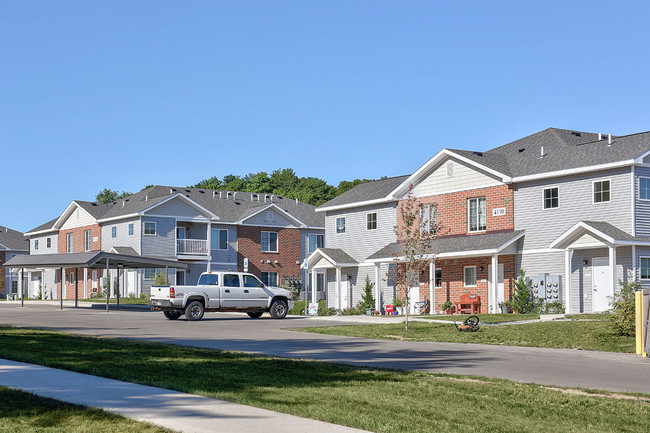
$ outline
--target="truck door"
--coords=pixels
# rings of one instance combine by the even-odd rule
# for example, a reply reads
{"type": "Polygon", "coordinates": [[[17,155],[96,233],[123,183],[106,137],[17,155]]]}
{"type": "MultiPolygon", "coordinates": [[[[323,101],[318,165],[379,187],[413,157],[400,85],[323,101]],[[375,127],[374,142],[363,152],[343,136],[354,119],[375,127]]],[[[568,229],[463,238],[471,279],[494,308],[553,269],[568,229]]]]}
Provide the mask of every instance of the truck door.
{"type": "Polygon", "coordinates": [[[222,287],[221,302],[222,307],[227,308],[242,308],[243,304],[243,290],[241,286],[240,276],[237,274],[223,274],[223,280],[221,286],[222,287]]]}
{"type": "Polygon", "coordinates": [[[199,280],[198,290],[204,292],[208,299],[208,303],[207,308],[218,308],[220,305],[220,297],[219,278],[219,274],[202,274],[199,280]]]}
{"type": "Polygon", "coordinates": [[[264,284],[258,280],[254,275],[243,275],[243,291],[244,301],[243,306],[247,308],[256,307],[264,308],[268,306],[269,295],[264,289],[264,284]]]}

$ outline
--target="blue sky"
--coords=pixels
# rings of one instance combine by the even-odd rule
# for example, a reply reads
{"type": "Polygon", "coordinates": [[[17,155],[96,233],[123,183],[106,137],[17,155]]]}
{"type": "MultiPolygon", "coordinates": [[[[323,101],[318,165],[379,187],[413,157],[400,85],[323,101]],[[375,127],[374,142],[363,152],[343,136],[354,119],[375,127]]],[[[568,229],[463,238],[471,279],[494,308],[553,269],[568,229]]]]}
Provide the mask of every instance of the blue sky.
{"type": "Polygon", "coordinates": [[[341,180],[410,174],[443,147],[485,150],[552,126],[620,135],[650,130],[650,32],[647,25],[648,2],[548,1],[544,2],[498,1],[233,1],[54,1],[2,0],[0,7],[0,179],[4,198],[0,207],[0,224],[25,232],[59,215],[73,199],[92,200],[103,187],[134,192],[149,184],[188,186],[208,177],[292,168],[301,176],[317,176],[335,185],[341,180]]]}

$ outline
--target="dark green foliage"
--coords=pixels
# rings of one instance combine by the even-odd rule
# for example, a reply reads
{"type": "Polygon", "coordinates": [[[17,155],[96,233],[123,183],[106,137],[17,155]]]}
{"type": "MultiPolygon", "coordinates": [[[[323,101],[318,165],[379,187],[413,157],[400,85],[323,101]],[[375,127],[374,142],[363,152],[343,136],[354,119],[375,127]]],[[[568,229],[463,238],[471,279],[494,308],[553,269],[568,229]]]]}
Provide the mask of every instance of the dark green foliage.
{"type": "Polygon", "coordinates": [[[619,280],[620,291],[612,296],[611,323],[615,331],[618,335],[631,336],[635,336],[635,292],[642,289],[641,284],[638,280],[627,279],[628,281],[619,280]]]}
{"type": "Polygon", "coordinates": [[[517,313],[524,314],[531,312],[533,307],[531,292],[531,282],[526,278],[525,271],[521,269],[517,278],[514,283],[514,291],[511,299],[509,303],[510,307],[517,313]]]}
{"type": "Polygon", "coordinates": [[[375,283],[371,282],[369,276],[366,275],[365,283],[364,287],[364,291],[361,302],[359,304],[359,308],[364,311],[367,309],[375,309],[375,300],[372,291],[375,286],[375,283]]]}
{"type": "Polygon", "coordinates": [[[123,198],[124,198],[129,196],[133,194],[123,191],[120,193],[116,191],[105,188],[96,195],[95,201],[99,203],[111,203],[123,198]]]}

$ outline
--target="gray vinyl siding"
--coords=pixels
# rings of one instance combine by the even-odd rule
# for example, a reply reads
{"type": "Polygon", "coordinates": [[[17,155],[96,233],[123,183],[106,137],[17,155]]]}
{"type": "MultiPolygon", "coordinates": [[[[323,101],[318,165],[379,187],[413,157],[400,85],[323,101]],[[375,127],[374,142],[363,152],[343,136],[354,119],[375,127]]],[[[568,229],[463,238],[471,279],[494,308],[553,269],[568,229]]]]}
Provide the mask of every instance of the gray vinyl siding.
{"type": "MultiPolygon", "coordinates": [[[[211,252],[212,262],[221,263],[232,263],[235,268],[237,267],[237,227],[230,225],[220,225],[212,224],[212,229],[228,230],[228,250],[217,250],[213,249],[211,252]]],[[[212,269],[223,269],[218,267],[224,265],[213,265],[212,269]]]]}
{"type": "Polygon", "coordinates": [[[632,233],[632,206],[630,170],[626,168],[565,177],[549,180],[522,183],[515,186],[515,230],[525,229],[524,250],[549,248],[550,243],[580,220],[606,221],[626,232],[632,233]],[[592,181],[610,179],[611,198],[609,203],[593,203],[592,181]],[[557,186],[559,195],[559,208],[543,209],[543,189],[557,186]]]}
{"type": "Polygon", "coordinates": [[[139,218],[136,218],[131,220],[124,220],[106,224],[101,227],[102,244],[102,251],[108,251],[114,247],[131,247],[139,254],[141,253],[140,248],[140,243],[142,228],[139,218]],[[134,230],[133,235],[129,236],[128,229],[129,224],[133,224],[134,230]],[[112,238],[112,227],[116,227],[116,238],[112,238]]]}
{"type": "Polygon", "coordinates": [[[639,196],[639,177],[645,177],[650,178],[650,167],[634,167],[635,179],[635,214],[636,236],[650,236],[650,200],[641,200],[639,196]]]}
{"type": "Polygon", "coordinates": [[[176,244],[175,240],[176,236],[175,230],[176,226],[175,218],[155,217],[146,216],[141,218],[140,230],[142,230],[142,249],[141,254],[145,256],[170,257],[176,257],[176,244]],[[145,222],[156,222],[156,235],[153,236],[144,234],[144,226],[145,222]]]}
{"type": "MultiPolygon", "coordinates": [[[[310,255],[309,250],[309,235],[311,234],[320,235],[324,236],[325,232],[324,230],[318,230],[310,229],[308,230],[301,230],[301,262],[303,261],[310,255]]],[[[323,247],[328,247],[325,239],[324,240],[323,247]]]]}
{"type": "Polygon", "coordinates": [[[191,206],[181,199],[180,198],[176,198],[154,208],[147,212],[147,214],[159,216],[171,216],[179,218],[207,220],[205,216],[200,213],[197,209],[191,206]]]}
{"type": "MultiPolygon", "coordinates": [[[[365,267],[346,268],[342,268],[341,275],[350,275],[348,291],[348,298],[347,307],[355,307],[361,300],[363,296],[365,284],[365,276],[369,276],[371,282],[375,282],[375,270],[374,266],[363,266],[365,267]]],[[[383,308],[387,305],[392,303],[396,293],[395,288],[387,279],[390,264],[381,264],[379,276],[380,278],[379,284],[380,290],[380,304],[383,308]]],[[[336,271],[333,269],[328,269],[326,273],[326,295],[328,307],[336,307],[337,298],[336,287],[336,271]]],[[[376,287],[373,287],[373,297],[375,297],[376,287]]]]}
{"type": "Polygon", "coordinates": [[[565,254],[563,250],[557,250],[559,251],[554,251],[539,253],[524,253],[521,256],[519,265],[516,270],[523,269],[528,277],[533,277],[541,273],[547,273],[551,275],[562,275],[564,280],[565,270],[565,254]]]}
{"type": "Polygon", "coordinates": [[[396,224],[396,203],[357,208],[350,210],[327,212],[325,222],[326,244],[328,248],[340,248],[356,260],[362,261],[372,254],[395,240],[394,228],[396,224]],[[377,212],[377,230],[367,230],[367,214],[377,212]],[[346,217],[345,233],[336,233],[336,221],[337,217],[346,217]]]}
{"type": "Polygon", "coordinates": [[[269,227],[297,227],[296,223],[290,220],[283,215],[278,212],[277,209],[268,209],[270,210],[265,210],[250,218],[243,221],[244,225],[251,225],[269,227]],[[270,219],[267,219],[267,212],[272,212],[274,218],[270,219]]]}
{"type": "Polygon", "coordinates": [[[58,233],[51,233],[51,234],[36,236],[32,236],[30,239],[30,255],[45,254],[53,254],[58,253],[58,233]],[[34,250],[34,241],[37,240],[39,245],[38,250],[34,250]],[[47,249],[47,238],[51,238],[51,247],[47,249]]]}

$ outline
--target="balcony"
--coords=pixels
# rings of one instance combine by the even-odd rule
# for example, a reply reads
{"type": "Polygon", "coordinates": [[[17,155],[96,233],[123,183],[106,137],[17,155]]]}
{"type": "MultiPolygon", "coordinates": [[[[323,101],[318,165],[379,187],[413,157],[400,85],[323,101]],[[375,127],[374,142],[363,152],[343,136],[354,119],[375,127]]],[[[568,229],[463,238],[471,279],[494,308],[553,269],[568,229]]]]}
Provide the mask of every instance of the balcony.
{"type": "Polygon", "coordinates": [[[177,239],[177,255],[199,255],[206,256],[208,255],[207,244],[207,240],[183,239],[177,239]]]}

